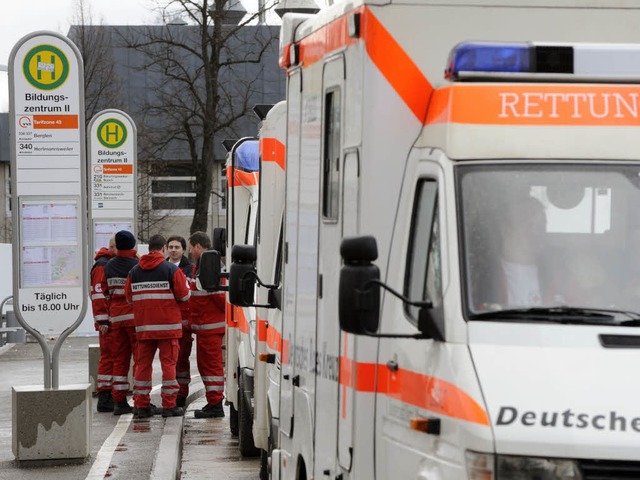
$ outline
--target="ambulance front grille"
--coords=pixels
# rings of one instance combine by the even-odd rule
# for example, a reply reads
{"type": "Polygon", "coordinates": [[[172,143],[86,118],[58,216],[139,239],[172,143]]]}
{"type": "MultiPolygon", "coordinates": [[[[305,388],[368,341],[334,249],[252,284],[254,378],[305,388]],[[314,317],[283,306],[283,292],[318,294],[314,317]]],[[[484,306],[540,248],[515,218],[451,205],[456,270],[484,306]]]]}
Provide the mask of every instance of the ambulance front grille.
{"type": "Polygon", "coordinates": [[[580,460],[579,465],[583,476],[583,480],[621,480],[640,479],[640,462],[636,461],[622,461],[600,460],[580,460]]]}

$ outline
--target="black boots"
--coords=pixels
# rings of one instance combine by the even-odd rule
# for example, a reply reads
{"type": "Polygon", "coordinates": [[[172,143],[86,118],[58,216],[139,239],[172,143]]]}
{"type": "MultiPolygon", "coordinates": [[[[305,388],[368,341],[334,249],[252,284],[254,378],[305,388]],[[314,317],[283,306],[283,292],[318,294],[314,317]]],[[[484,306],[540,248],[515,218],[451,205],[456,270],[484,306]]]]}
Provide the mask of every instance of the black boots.
{"type": "Polygon", "coordinates": [[[148,407],[138,408],[134,407],[133,410],[134,418],[147,418],[156,415],[162,414],[162,409],[158,407],[151,403],[148,407]]]}
{"type": "Polygon", "coordinates": [[[98,392],[98,396],[97,411],[102,413],[105,412],[113,412],[114,408],[114,402],[110,390],[105,390],[107,391],[102,391],[98,392]]]}
{"type": "Polygon", "coordinates": [[[126,399],[118,402],[115,402],[113,412],[114,415],[119,415],[131,413],[133,412],[133,408],[129,405],[126,399]]]}
{"type": "Polygon", "coordinates": [[[184,410],[182,407],[176,406],[176,407],[169,409],[163,409],[162,414],[163,417],[184,416],[184,410]]]}
{"type": "Polygon", "coordinates": [[[152,411],[151,407],[145,407],[143,408],[138,408],[134,409],[134,418],[148,418],[153,416],[154,414],[152,411]]]}
{"type": "Polygon", "coordinates": [[[194,413],[195,418],[220,418],[225,416],[223,408],[222,401],[221,401],[214,405],[208,404],[200,410],[196,410],[194,413]]]}

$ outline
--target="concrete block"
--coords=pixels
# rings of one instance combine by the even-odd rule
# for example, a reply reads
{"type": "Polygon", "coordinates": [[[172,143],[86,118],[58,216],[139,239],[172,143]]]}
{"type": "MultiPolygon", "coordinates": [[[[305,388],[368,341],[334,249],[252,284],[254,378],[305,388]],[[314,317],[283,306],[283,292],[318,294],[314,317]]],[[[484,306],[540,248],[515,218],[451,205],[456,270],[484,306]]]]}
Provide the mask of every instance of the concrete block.
{"type": "Polygon", "coordinates": [[[91,391],[93,395],[97,394],[96,388],[97,382],[97,377],[98,365],[100,357],[100,348],[99,344],[88,344],[88,366],[89,370],[88,375],[88,380],[91,385],[91,391]]]}
{"type": "Polygon", "coordinates": [[[44,389],[43,385],[12,387],[12,449],[17,462],[69,459],[83,459],[89,456],[91,449],[92,425],[92,412],[91,385],[87,383],[62,386],[58,389],[44,389]]]}

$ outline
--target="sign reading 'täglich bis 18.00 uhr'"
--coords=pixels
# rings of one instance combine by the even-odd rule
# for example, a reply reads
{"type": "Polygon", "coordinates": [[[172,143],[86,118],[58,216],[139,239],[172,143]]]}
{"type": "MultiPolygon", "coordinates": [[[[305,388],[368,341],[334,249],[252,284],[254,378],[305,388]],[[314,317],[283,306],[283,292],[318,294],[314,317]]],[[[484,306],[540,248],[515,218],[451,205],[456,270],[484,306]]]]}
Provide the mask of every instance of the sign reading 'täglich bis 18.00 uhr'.
{"type": "Polygon", "coordinates": [[[14,310],[21,320],[33,329],[43,334],[56,334],[79,324],[86,310],[87,275],[86,228],[86,184],[83,73],[82,60],[77,48],[67,38],[52,32],[36,32],[26,36],[17,43],[11,53],[9,65],[10,99],[10,118],[13,141],[11,145],[12,189],[14,234],[13,243],[14,273],[14,310]]]}

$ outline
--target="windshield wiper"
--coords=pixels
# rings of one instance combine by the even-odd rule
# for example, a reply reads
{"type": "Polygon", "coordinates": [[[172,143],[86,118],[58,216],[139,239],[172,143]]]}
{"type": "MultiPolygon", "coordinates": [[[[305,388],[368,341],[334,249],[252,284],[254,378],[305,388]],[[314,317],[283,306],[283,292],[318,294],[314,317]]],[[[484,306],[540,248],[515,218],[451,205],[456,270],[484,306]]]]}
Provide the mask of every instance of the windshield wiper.
{"type": "Polygon", "coordinates": [[[547,322],[567,324],[581,323],[586,324],[633,326],[640,326],[640,313],[618,310],[575,307],[563,306],[555,306],[551,307],[540,307],[522,308],[499,310],[474,314],[469,317],[474,320],[479,319],[491,319],[538,322],[547,322]],[[627,319],[618,319],[619,315],[624,315],[627,319]]]}

